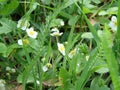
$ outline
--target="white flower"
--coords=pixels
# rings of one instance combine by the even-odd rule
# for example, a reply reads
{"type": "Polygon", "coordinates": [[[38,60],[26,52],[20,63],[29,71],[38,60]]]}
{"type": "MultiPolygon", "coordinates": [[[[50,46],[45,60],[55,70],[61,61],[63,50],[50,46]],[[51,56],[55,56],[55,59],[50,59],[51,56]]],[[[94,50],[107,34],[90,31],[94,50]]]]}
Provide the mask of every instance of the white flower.
{"type": "Polygon", "coordinates": [[[11,70],[11,73],[15,73],[16,71],[13,67],[11,70]]]}
{"type": "Polygon", "coordinates": [[[29,24],[28,20],[23,20],[21,19],[18,21],[17,28],[21,28],[22,30],[26,30],[27,28],[27,26],[28,28],[30,24],[29,24]]]}
{"type": "Polygon", "coordinates": [[[26,31],[29,37],[34,38],[34,39],[37,38],[38,33],[36,31],[35,32],[33,27],[32,27],[27,29],[26,30],[26,31]]]}
{"type": "Polygon", "coordinates": [[[76,48],[74,50],[70,51],[69,55],[68,53],[69,58],[72,58],[76,53],[76,48]]]}
{"type": "Polygon", "coordinates": [[[18,41],[18,45],[28,44],[29,43],[28,39],[22,39],[24,40],[20,39],[18,41]]]}
{"type": "Polygon", "coordinates": [[[36,82],[39,86],[40,82],[40,81],[36,80],[36,82]]]}
{"type": "Polygon", "coordinates": [[[48,69],[46,65],[42,67],[42,68],[45,73],[48,69]]]}
{"type": "Polygon", "coordinates": [[[11,68],[7,66],[6,69],[6,71],[10,71],[11,69],[11,68]]]}
{"type": "Polygon", "coordinates": [[[49,35],[54,36],[60,36],[64,33],[60,33],[58,29],[57,28],[53,28],[51,31],[53,32],[49,35]]]}
{"type": "Polygon", "coordinates": [[[60,23],[62,27],[63,25],[64,27],[64,21],[62,19],[60,23]]]}
{"type": "Polygon", "coordinates": [[[89,59],[89,55],[88,55],[85,57],[87,62],[89,59]]]}
{"type": "Polygon", "coordinates": [[[17,71],[13,68],[11,68],[7,66],[6,68],[6,72],[7,71],[11,73],[15,73],[17,71]]]}
{"type": "Polygon", "coordinates": [[[66,45],[69,43],[66,41],[65,44],[66,45]]]}
{"type": "Polygon", "coordinates": [[[18,45],[23,45],[23,43],[22,39],[19,39],[18,41],[18,45]]]}
{"type": "Polygon", "coordinates": [[[51,31],[55,32],[59,32],[58,28],[55,28],[51,29],[51,31]]]}
{"type": "Polygon", "coordinates": [[[116,16],[112,16],[111,20],[109,24],[109,25],[113,32],[116,32],[117,30],[117,17],[116,16]]]}
{"type": "Polygon", "coordinates": [[[57,43],[58,49],[62,54],[63,55],[65,56],[65,48],[63,44],[59,43],[57,43]]]}
{"type": "MultiPolygon", "coordinates": [[[[0,79],[0,87],[4,87],[6,82],[4,81],[6,80],[0,79]]],[[[1,90],[1,89],[0,88],[0,90],[1,90]]]]}

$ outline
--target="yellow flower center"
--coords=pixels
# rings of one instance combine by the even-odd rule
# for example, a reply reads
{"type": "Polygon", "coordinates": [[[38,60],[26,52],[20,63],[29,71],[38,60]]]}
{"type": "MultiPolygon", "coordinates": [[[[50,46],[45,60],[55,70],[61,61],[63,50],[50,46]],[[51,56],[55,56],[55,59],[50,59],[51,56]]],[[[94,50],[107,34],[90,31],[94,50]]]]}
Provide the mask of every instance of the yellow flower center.
{"type": "Polygon", "coordinates": [[[65,49],[62,45],[60,48],[61,51],[64,51],[65,49]]]}
{"type": "Polygon", "coordinates": [[[117,27],[117,21],[114,21],[114,23],[117,27]]]}
{"type": "Polygon", "coordinates": [[[30,35],[34,35],[36,33],[32,30],[28,33],[30,33],[30,35]]]}
{"type": "Polygon", "coordinates": [[[52,68],[52,64],[48,63],[46,65],[48,68],[52,68]]]}
{"type": "Polygon", "coordinates": [[[75,50],[72,50],[71,53],[73,56],[75,54],[75,50]]]}
{"type": "Polygon", "coordinates": [[[25,44],[29,44],[29,43],[28,39],[23,39],[23,43],[25,44]]]}

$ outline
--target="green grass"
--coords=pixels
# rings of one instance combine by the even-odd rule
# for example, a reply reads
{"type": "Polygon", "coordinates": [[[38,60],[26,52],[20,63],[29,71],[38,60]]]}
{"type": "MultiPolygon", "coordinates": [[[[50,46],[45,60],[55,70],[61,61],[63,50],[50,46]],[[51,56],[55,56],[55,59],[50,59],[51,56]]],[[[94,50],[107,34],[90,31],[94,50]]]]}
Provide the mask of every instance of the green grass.
{"type": "Polygon", "coordinates": [[[22,0],[15,0],[11,1],[7,0],[0,0],[0,71],[1,75],[0,76],[0,80],[4,80],[5,80],[6,84],[2,81],[0,83],[0,89],[6,87],[6,89],[11,88],[22,87],[23,90],[119,90],[120,86],[119,73],[120,75],[119,69],[120,63],[119,65],[120,51],[120,25],[119,27],[120,19],[120,1],[116,0],[110,0],[106,1],[98,0],[22,0]],[[117,16],[117,31],[115,32],[110,28],[109,24],[112,16],[117,16]],[[18,45],[18,40],[22,40],[23,45],[18,45]],[[22,20],[20,28],[18,26],[18,21],[22,20]],[[59,48],[57,43],[59,43],[65,47],[59,48]],[[55,28],[58,28],[59,31],[50,31],[55,28]],[[24,26],[25,30],[22,30],[21,26],[24,26]],[[31,27],[35,27],[30,33],[31,27]],[[6,67],[10,67],[10,70],[6,70],[6,67]],[[52,36],[51,34],[57,34],[56,36],[52,36]],[[65,49],[65,55],[62,53],[65,49]],[[101,33],[97,34],[99,30],[101,33]],[[58,34],[63,33],[62,36],[58,34]],[[70,56],[72,52],[72,56],[70,56]]]}

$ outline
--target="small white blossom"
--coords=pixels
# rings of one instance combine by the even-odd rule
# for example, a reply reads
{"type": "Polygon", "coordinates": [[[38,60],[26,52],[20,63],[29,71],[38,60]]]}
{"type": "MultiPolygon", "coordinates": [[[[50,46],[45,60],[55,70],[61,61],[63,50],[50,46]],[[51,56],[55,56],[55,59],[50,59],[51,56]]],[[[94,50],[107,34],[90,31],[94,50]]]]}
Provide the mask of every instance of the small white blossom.
{"type": "Polygon", "coordinates": [[[51,29],[51,31],[55,32],[59,32],[58,28],[55,28],[51,29]]]}
{"type": "Polygon", "coordinates": [[[5,80],[0,79],[0,90],[6,90],[5,87],[5,80]]]}
{"type": "Polygon", "coordinates": [[[64,27],[64,21],[62,19],[60,23],[62,27],[63,25],[64,27]]]}
{"type": "Polygon", "coordinates": [[[89,55],[88,55],[85,57],[87,62],[89,59],[89,55]]]}
{"type": "Polygon", "coordinates": [[[29,43],[28,39],[22,39],[24,40],[20,39],[18,41],[18,45],[28,44],[29,43]]]}
{"type": "Polygon", "coordinates": [[[57,43],[58,49],[62,54],[63,55],[65,56],[65,48],[63,44],[59,43],[57,43]]]}
{"type": "Polygon", "coordinates": [[[66,45],[69,43],[66,41],[65,44],[66,45]]]}
{"type": "Polygon", "coordinates": [[[15,73],[16,71],[13,67],[11,70],[11,73],[15,73]]]}
{"type": "Polygon", "coordinates": [[[51,31],[53,32],[49,35],[54,36],[60,36],[64,33],[60,33],[58,29],[57,28],[53,28],[51,31]]]}
{"type": "Polygon", "coordinates": [[[32,27],[27,29],[26,28],[27,35],[30,37],[35,39],[36,37],[37,39],[38,32],[34,31],[34,28],[32,27]]]}
{"type": "Polygon", "coordinates": [[[11,69],[11,68],[7,66],[6,69],[6,71],[10,71],[11,69]]]}
{"type": "Polygon", "coordinates": [[[45,73],[48,69],[46,65],[42,67],[42,68],[45,73]]]}
{"type": "Polygon", "coordinates": [[[40,81],[36,80],[36,82],[39,86],[40,82],[40,81]]]}
{"type": "Polygon", "coordinates": [[[109,24],[109,25],[113,32],[116,32],[117,30],[117,17],[116,16],[112,16],[111,20],[109,24]]]}
{"type": "Polygon", "coordinates": [[[17,28],[21,28],[22,30],[26,30],[27,28],[27,26],[28,28],[30,24],[29,24],[28,20],[23,20],[21,19],[18,21],[17,28]]]}
{"type": "Polygon", "coordinates": [[[72,58],[76,53],[76,48],[74,50],[70,51],[69,55],[68,53],[69,58],[72,58]]]}
{"type": "Polygon", "coordinates": [[[7,71],[10,73],[15,73],[17,71],[15,69],[7,66],[6,68],[6,72],[7,71]]]}
{"type": "Polygon", "coordinates": [[[18,45],[23,45],[23,43],[22,39],[19,39],[18,41],[18,45]]]}

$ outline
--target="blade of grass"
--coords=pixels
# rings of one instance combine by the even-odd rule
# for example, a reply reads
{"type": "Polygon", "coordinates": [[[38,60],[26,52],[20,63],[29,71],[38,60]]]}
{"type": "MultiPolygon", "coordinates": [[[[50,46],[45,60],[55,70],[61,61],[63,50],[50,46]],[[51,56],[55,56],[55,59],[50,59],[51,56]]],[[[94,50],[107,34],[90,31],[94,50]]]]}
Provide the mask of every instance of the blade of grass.
{"type": "Polygon", "coordinates": [[[76,41],[79,36],[78,34],[74,39],[73,41],[73,37],[75,28],[75,23],[78,21],[79,17],[78,16],[74,18],[72,27],[70,31],[70,33],[68,39],[68,43],[66,47],[66,56],[64,57],[63,66],[65,68],[66,68],[66,64],[67,56],[69,51],[76,41]]]}
{"type": "Polygon", "coordinates": [[[118,62],[117,61],[115,57],[115,55],[112,49],[112,47],[110,47],[110,43],[111,44],[109,40],[108,41],[109,36],[109,32],[107,31],[109,31],[107,27],[106,26],[105,24],[105,28],[106,32],[105,30],[105,35],[103,35],[102,46],[103,44],[104,55],[107,61],[108,67],[110,71],[110,77],[111,75],[113,85],[115,90],[119,90],[120,88],[119,72],[118,62]],[[113,66],[114,64],[114,68],[113,66]]]}
{"type": "Polygon", "coordinates": [[[98,52],[98,50],[96,47],[91,53],[90,58],[86,64],[86,65],[81,75],[78,79],[75,85],[75,90],[83,90],[83,88],[87,80],[90,76],[92,72],[90,74],[90,71],[95,61],[95,58],[98,52]]]}
{"type": "Polygon", "coordinates": [[[120,0],[118,2],[118,8],[117,21],[117,28],[116,39],[119,40],[120,40],[120,0]]]}
{"type": "Polygon", "coordinates": [[[81,12],[82,13],[85,20],[86,20],[86,24],[87,23],[89,28],[93,35],[95,40],[97,43],[98,45],[100,40],[97,34],[97,32],[93,26],[91,24],[89,20],[85,14],[81,9],[79,5],[76,3],[75,3],[79,10],[79,12],[81,12]]]}

